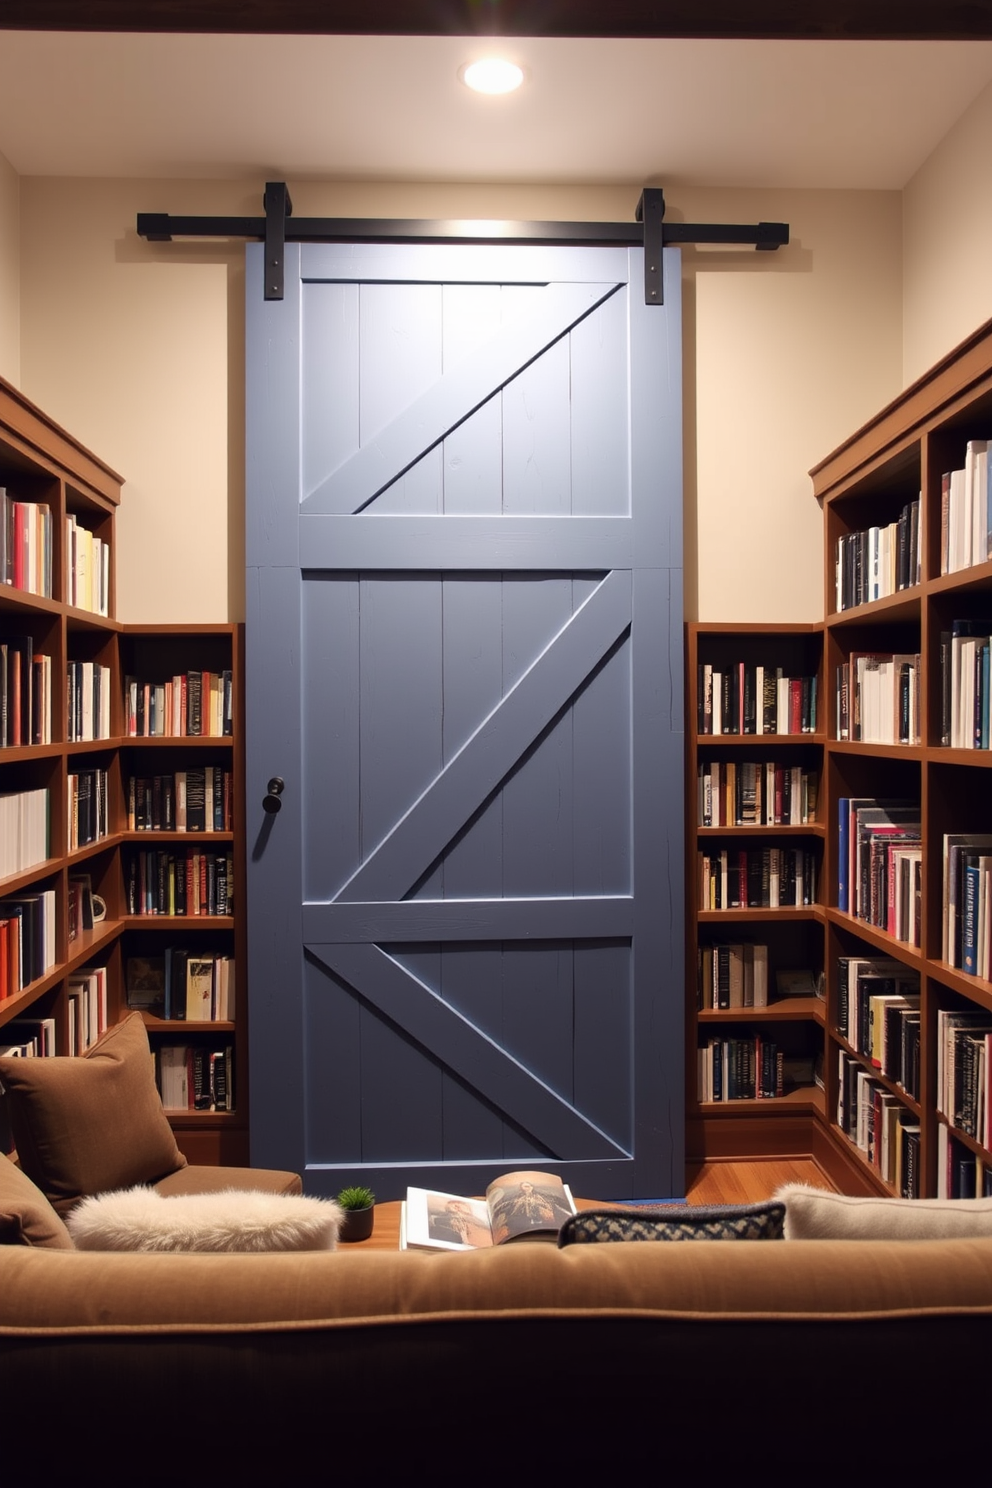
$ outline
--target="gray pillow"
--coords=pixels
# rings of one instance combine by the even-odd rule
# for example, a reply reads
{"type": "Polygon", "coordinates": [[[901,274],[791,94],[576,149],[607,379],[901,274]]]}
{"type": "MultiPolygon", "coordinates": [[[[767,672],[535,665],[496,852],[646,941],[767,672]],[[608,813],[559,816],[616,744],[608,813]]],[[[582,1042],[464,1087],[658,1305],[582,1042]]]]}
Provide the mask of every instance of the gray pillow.
{"type": "Polygon", "coordinates": [[[564,1222],[558,1237],[558,1247],[580,1243],[640,1241],[729,1240],[739,1239],[758,1240],[784,1238],[785,1205],[780,1202],[766,1201],[754,1204],[708,1206],[674,1205],[648,1209],[596,1209],[581,1211],[564,1222]]]}

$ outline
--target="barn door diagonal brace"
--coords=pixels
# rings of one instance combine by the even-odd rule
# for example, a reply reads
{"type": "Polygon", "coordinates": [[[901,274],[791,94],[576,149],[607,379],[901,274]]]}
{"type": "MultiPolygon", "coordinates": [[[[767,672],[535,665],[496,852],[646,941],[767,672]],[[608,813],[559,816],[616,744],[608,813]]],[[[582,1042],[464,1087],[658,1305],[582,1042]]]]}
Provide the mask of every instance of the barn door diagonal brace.
{"type": "Polygon", "coordinates": [[[265,300],[282,300],[284,284],[284,248],[286,242],[421,242],[644,246],[645,304],[663,304],[661,249],[668,245],[696,243],[751,246],[760,251],[772,251],[789,243],[789,225],[763,222],[747,225],[666,223],[663,189],[645,188],[637,205],[634,223],[315,218],[295,218],[286,182],[268,182],[263,197],[265,217],[183,217],[160,213],[137,213],[137,234],[152,242],[167,242],[176,237],[250,238],[265,241],[265,300]]]}

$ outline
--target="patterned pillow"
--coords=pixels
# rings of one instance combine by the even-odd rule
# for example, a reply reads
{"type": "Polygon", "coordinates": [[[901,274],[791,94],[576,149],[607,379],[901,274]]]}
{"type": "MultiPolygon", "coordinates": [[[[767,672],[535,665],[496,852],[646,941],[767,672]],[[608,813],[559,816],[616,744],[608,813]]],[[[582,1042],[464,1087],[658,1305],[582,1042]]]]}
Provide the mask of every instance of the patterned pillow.
{"type": "Polygon", "coordinates": [[[774,1200],[755,1204],[710,1206],[673,1205],[650,1209],[596,1209],[582,1211],[566,1220],[559,1234],[558,1247],[579,1243],[620,1241],[747,1240],[784,1239],[785,1205],[774,1200]]]}

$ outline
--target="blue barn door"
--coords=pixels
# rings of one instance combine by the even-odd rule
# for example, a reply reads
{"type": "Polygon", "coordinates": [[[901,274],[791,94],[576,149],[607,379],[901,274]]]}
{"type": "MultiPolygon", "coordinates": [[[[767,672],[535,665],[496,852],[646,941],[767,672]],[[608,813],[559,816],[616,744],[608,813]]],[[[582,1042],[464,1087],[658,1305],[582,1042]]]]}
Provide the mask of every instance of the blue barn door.
{"type": "Polygon", "coordinates": [[[263,300],[261,245],[249,247],[247,283],[247,639],[250,1069],[252,1162],[302,1171],[307,1192],[333,1195],[346,1181],[368,1181],[382,1199],[401,1197],[408,1183],[476,1193],[500,1172],[526,1165],[560,1173],[578,1193],[608,1197],[683,1193],[683,838],[680,317],[678,252],[666,249],[665,306],[645,307],[641,250],[615,247],[287,244],[285,300],[263,300]],[[262,809],[271,778],[284,780],[277,814],[262,809]]]}

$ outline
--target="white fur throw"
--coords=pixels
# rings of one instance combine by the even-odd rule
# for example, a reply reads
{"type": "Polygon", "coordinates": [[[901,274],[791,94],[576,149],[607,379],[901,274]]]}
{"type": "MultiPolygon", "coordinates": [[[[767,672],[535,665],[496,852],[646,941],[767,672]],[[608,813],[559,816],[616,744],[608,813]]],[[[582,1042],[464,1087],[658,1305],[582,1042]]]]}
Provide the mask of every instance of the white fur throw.
{"type": "Polygon", "coordinates": [[[164,1197],[151,1187],[140,1186],[85,1198],[67,1217],[66,1224],[77,1249],[100,1251],[241,1252],[335,1250],[343,1214],[337,1202],[304,1196],[235,1190],[164,1197]]]}
{"type": "Polygon", "coordinates": [[[896,1240],[935,1239],[992,1236],[992,1198],[950,1200],[940,1199],[913,1200],[890,1197],[854,1197],[821,1190],[801,1184],[787,1184],[777,1190],[774,1197],[786,1204],[785,1240],[834,1239],[896,1240]]]}

